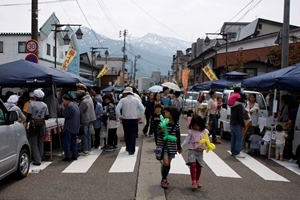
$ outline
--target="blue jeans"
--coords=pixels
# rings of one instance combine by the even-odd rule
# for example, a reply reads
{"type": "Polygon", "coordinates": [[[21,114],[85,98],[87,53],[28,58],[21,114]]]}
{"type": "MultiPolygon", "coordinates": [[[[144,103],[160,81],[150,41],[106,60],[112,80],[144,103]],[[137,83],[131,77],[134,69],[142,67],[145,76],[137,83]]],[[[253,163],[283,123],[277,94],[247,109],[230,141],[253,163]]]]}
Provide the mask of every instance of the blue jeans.
{"type": "Polygon", "coordinates": [[[82,146],[83,152],[87,152],[91,151],[91,138],[92,128],[93,130],[92,122],[87,122],[89,123],[83,123],[84,134],[82,138],[82,146]]]}
{"type": "Polygon", "coordinates": [[[123,119],[123,125],[124,135],[126,146],[126,151],[134,153],[135,151],[136,141],[136,137],[138,133],[138,123],[137,119],[123,119]]]}
{"type": "Polygon", "coordinates": [[[63,133],[63,139],[62,137],[63,141],[62,139],[63,144],[63,148],[65,155],[66,158],[71,158],[70,153],[70,148],[72,151],[72,157],[78,157],[77,147],[76,134],[73,134],[71,133],[67,130],[66,129],[63,133]]]}
{"type": "Polygon", "coordinates": [[[242,125],[230,125],[231,133],[231,151],[232,155],[236,155],[240,153],[242,149],[242,129],[243,129],[242,125]]]}
{"type": "Polygon", "coordinates": [[[218,123],[218,119],[216,115],[210,114],[209,116],[209,120],[213,121],[212,122],[212,123],[211,127],[209,131],[212,136],[212,140],[215,140],[216,138],[216,134],[218,123]]]}

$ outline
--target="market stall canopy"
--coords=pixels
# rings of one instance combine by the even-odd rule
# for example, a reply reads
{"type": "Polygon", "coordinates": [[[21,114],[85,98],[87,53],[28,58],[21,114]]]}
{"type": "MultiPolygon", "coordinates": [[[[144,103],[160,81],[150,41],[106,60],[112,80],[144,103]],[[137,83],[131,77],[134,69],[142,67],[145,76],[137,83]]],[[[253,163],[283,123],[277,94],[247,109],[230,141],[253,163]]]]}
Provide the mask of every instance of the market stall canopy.
{"type": "Polygon", "coordinates": [[[1,69],[0,78],[0,86],[3,87],[51,87],[52,85],[63,86],[72,86],[80,82],[77,78],[67,75],[61,71],[55,69],[50,67],[48,67],[28,61],[24,60],[19,60],[0,65],[0,71],[1,69]]]}
{"type": "Polygon", "coordinates": [[[74,74],[70,72],[59,70],[61,69],[53,68],[54,69],[64,73],[67,75],[75,78],[78,79],[79,82],[84,84],[88,87],[90,87],[94,86],[94,82],[90,80],[74,74]]]}
{"type": "Polygon", "coordinates": [[[114,89],[115,93],[120,93],[122,90],[120,88],[112,86],[110,86],[102,90],[101,91],[101,92],[106,93],[113,91],[111,90],[114,89]]]}
{"type": "Polygon", "coordinates": [[[229,72],[226,73],[221,77],[226,78],[235,79],[239,79],[246,78],[247,77],[247,73],[240,72],[234,71],[229,72]]]}
{"type": "Polygon", "coordinates": [[[168,87],[171,91],[171,89],[175,91],[181,91],[179,87],[179,86],[174,83],[170,82],[166,82],[162,84],[161,85],[161,86],[166,87],[168,87]]]}
{"type": "Polygon", "coordinates": [[[288,67],[284,68],[271,72],[260,75],[250,78],[242,80],[242,87],[254,89],[262,91],[267,91],[273,89],[285,90],[290,91],[300,91],[300,63],[293,66],[288,67]]]}
{"type": "Polygon", "coordinates": [[[155,93],[158,93],[162,91],[163,89],[163,87],[158,85],[155,85],[153,86],[149,88],[148,87],[148,91],[155,93]]]}
{"type": "Polygon", "coordinates": [[[233,88],[235,86],[240,86],[243,79],[234,78],[226,78],[222,79],[214,81],[209,81],[194,85],[194,86],[190,89],[195,91],[204,90],[209,90],[211,89],[221,91],[225,89],[233,88]]]}

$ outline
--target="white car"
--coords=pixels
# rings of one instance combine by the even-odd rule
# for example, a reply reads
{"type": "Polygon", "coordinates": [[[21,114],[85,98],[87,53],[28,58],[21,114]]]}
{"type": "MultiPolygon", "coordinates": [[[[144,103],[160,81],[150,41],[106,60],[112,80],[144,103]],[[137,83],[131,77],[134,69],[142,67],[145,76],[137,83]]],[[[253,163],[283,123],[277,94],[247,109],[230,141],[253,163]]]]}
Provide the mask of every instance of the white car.
{"type": "MultiPolygon", "coordinates": [[[[223,93],[223,105],[220,112],[220,117],[218,121],[218,126],[221,138],[222,137],[223,139],[226,135],[230,134],[230,109],[227,105],[227,102],[230,96],[233,92],[233,90],[224,90],[223,93]]],[[[247,97],[248,98],[251,93],[255,93],[256,95],[256,101],[259,105],[259,117],[263,117],[267,118],[268,116],[268,114],[266,102],[264,96],[259,92],[255,91],[251,91],[245,90],[244,93],[247,97]]]]}
{"type": "Polygon", "coordinates": [[[25,178],[28,173],[30,165],[30,146],[28,142],[24,125],[18,122],[18,115],[16,111],[8,111],[0,99],[0,180],[9,175],[15,173],[18,178],[25,178]]]}

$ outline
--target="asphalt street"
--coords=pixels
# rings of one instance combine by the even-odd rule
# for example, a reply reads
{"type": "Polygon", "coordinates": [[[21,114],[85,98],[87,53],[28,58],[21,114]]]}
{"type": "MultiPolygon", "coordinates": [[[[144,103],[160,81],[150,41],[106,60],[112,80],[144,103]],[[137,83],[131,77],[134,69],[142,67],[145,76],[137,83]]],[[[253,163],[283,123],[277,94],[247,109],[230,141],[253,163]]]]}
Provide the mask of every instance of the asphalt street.
{"type": "MultiPolygon", "coordinates": [[[[161,177],[160,172],[161,163],[155,159],[153,151],[155,147],[153,137],[144,137],[141,133],[143,124],[139,124],[140,133],[136,144],[137,148],[135,155],[129,156],[124,150],[125,143],[120,141],[118,150],[111,152],[107,152],[99,150],[93,150],[90,156],[80,156],[79,160],[71,162],[63,162],[59,153],[59,148],[54,149],[56,154],[52,161],[48,160],[44,161],[40,171],[31,169],[31,173],[25,179],[17,180],[11,175],[0,182],[0,199],[22,200],[59,199],[87,199],[92,200],[96,199],[129,200],[156,199],[161,200],[168,199],[173,200],[213,199],[281,199],[285,198],[294,199],[299,199],[300,177],[300,171],[297,165],[287,162],[278,163],[273,160],[268,160],[265,156],[255,157],[248,157],[243,161],[231,156],[228,152],[230,148],[230,142],[226,140],[222,141],[213,152],[204,155],[205,166],[202,171],[201,180],[203,187],[196,190],[191,190],[191,182],[188,168],[184,163],[187,158],[187,151],[183,151],[182,155],[178,155],[172,162],[171,169],[168,179],[170,183],[169,189],[164,190],[160,186],[161,177]],[[283,163],[287,165],[282,167],[283,163]]],[[[186,117],[181,117],[180,122],[183,142],[186,132],[186,117]]],[[[122,126],[117,130],[120,138],[123,134],[122,126]]]]}

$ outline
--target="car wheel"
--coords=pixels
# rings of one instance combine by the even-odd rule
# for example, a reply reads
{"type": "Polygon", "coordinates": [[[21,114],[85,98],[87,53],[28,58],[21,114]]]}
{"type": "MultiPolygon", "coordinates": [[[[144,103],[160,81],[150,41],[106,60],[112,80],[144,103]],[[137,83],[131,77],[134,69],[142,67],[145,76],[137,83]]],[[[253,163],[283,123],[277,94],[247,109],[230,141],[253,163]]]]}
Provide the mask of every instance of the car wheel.
{"type": "Polygon", "coordinates": [[[298,163],[299,169],[300,167],[300,144],[297,148],[296,153],[297,165],[298,163]]]}
{"type": "Polygon", "coordinates": [[[19,156],[18,164],[16,173],[17,177],[21,179],[26,177],[28,173],[30,164],[30,161],[29,156],[30,158],[29,151],[26,149],[22,149],[19,156]]]}

